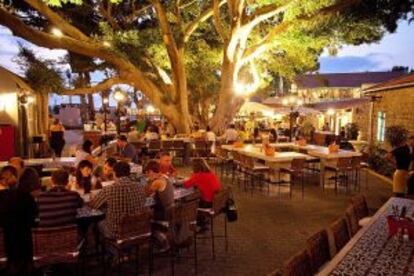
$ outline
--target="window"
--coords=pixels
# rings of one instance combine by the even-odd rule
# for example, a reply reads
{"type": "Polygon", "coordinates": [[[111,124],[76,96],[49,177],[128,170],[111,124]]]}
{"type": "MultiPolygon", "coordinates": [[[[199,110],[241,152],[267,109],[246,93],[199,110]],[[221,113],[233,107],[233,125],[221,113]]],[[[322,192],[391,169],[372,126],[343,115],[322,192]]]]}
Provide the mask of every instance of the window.
{"type": "Polygon", "coordinates": [[[386,116],[385,112],[380,111],[379,113],[378,111],[378,120],[377,127],[378,125],[377,132],[377,141],[380,142],[384,142],[385,136],[385,122],[386,116]]]}

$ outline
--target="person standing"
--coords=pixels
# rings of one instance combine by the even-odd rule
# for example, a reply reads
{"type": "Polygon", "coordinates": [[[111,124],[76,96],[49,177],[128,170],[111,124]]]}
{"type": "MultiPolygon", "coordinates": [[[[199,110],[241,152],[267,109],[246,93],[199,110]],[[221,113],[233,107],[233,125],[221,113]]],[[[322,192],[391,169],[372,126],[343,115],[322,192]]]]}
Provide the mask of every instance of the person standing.
{"type": "Polygon", "coordinates": [[[404,197],[407,191],[408,171],[412,160],[412,156],[408,145],[405,141],[393,148],[393,150],[388,153],[387,158],[393,162],[396,166],[396,170],[393,176],[393,193],[398,197],[404,197]]]}
{"type": "Polygon", "coordinates": [[[411,135],[408,140],[408,144],[410,151],[411,159],[411,163],[409,177],[407,183],[407,195],[411,197],[414,197],[414,135],[411,135]]]}
{"type": "Polygon", "coordinates": [[[64,134],[65,130],[64,126],[60,123],[59,119],[55,119],[53,123],[50,127],[50,135],[49,140],[50,146],[53,150],[56,157],[61,157],[62,153],[65,143],[64,134]]]}

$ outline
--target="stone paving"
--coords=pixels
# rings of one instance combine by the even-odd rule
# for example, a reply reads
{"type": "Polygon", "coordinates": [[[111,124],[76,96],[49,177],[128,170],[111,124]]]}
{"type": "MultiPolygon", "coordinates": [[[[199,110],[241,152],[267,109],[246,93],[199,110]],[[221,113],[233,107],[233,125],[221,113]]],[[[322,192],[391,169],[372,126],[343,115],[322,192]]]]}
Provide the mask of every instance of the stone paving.
{"type": "MultiPolygon", "coordinates": [[[[284,261],[303,247],[307,238],[315,232],[330,225],[336,219],[343,215],[351,197],[354,193],[347,194],[341,190],[337,196],[330,188],[323,192],[319,186],[306,186],[304,199],[301,198],[300,191],[294,191],[292,200],[285,194],[278,196],[277,189],[272,189],[270,196],[258,192],[252,195],[238,189],[237,184],[233,188],[234,197],[237,203],[239,218],[237,222],[228,224],[229,238],[229,249],[227,254],[224,249],[224,241],[218,240],[216,248],[216,260],[212,260],[209,240],[198,241],[199,263],[198,275],[265,275],[276,268],[280,267],[284,261]]],[[[386,183],[373,176],[368,177],[369,188],[362,191],[367,197],[368,203],[373,212],[383,204],[391,194],[391,187],[386,183]]],[[[195,275],[193,260],[183,258],[175,266],[175,275],[195,275]]],[[[171,268],[168,258],[156,258],[154,275],[171,275],[171,268]]],[[[216,228],[218,234],[223,232],[223,221],[221,216],[217,219],[216,228]]],[[[86,270],[93,275],[102,275],[101,269],[93,266],[86,270]]],[[[122,275],[133,275],[134,270],[130,266],[129,273],[122,275]]],[[[185,169],[182,173],[187,174],[189,170],[185,169]]],[[[228,179],[224,178],[223,183],[227,183],[228,179]]],[[[143,270],[147,271],[145,263],[143,270]]]]}

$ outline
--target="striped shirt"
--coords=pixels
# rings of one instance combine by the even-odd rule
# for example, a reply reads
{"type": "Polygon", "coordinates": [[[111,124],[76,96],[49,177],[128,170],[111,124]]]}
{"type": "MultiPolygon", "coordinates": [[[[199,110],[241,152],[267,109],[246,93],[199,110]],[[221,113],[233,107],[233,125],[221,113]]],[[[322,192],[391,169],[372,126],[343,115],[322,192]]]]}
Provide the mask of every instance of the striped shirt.
{"type": "Polygon", "coordinates": [[[81,207],[83,203],[82,199],[77,192],[69,191],[62,187],[53,187],[50,191],[42,192],[36,199],[38,207],[39,212],[38,217],[39,220],[38,227],[54,227],[72,224],[76,222],[77,209],[81,207]]]}

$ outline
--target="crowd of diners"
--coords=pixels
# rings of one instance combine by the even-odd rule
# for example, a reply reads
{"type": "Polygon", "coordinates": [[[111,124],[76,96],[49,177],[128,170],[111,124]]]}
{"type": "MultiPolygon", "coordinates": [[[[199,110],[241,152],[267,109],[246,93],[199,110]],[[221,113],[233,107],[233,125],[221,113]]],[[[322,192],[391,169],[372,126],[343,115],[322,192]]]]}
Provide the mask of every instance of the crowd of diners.
{"type": "MultiPolygon", "coordinates": [[[[127,215],[131,215],[153,208],[154,220],[161,220],[166,219],[166,210],[174,205],[174,179],[177,175],[177,170],[172,163],[172,156],[167,152],[160,152],[156,159],[147,160],[143,166],[143,174],[131,173],[131,168],[136,163],[141,163],[141,158],[136,150],[127,140],[126,136],[118,136],[117,141],[117,152],[113,156],[109,156],[104,159],[92,156],[92,143],[87,139],[76,153],[75,168],[63,168],[53,171],[50,178],[50,184],[46,186],[42,185],[41,177],[35,169],[25,165],[24,160],[18,157],[11,158],[6,166],[0,170],[0,230],[2,227],[7,261],[7,270],[10,275],[19,275],[24,272],[30,271],[32,266],[33,250],[31,231],[37,227],[58,227],[77,223],[77,210],[84,206],[104,211],[105,217],[98,225],[99,231],[102,236],[109,239],[116,239],[122,218],[127,215]],[[146,203],[148,197],[153,197],[154,204],[149,206],[146,203]]],[[[199,192],[200,197],[199,204],[202,208],[211,208],[214,196],[221,188],[220,182],[205,160],[200,158],[195,158],[192,163],[193,167],[193,172],[187,180],[183,180],[181,184],[185,188],[195,187],[199,192]]],[[[169,250],[170,246],[164,229],[160,226],[154,227],[153,232],[156,248],[161,252],[169,250]]],[[[198,231],[205,231],[209,224],[201,217],[197,219],[198,231]]]]}

